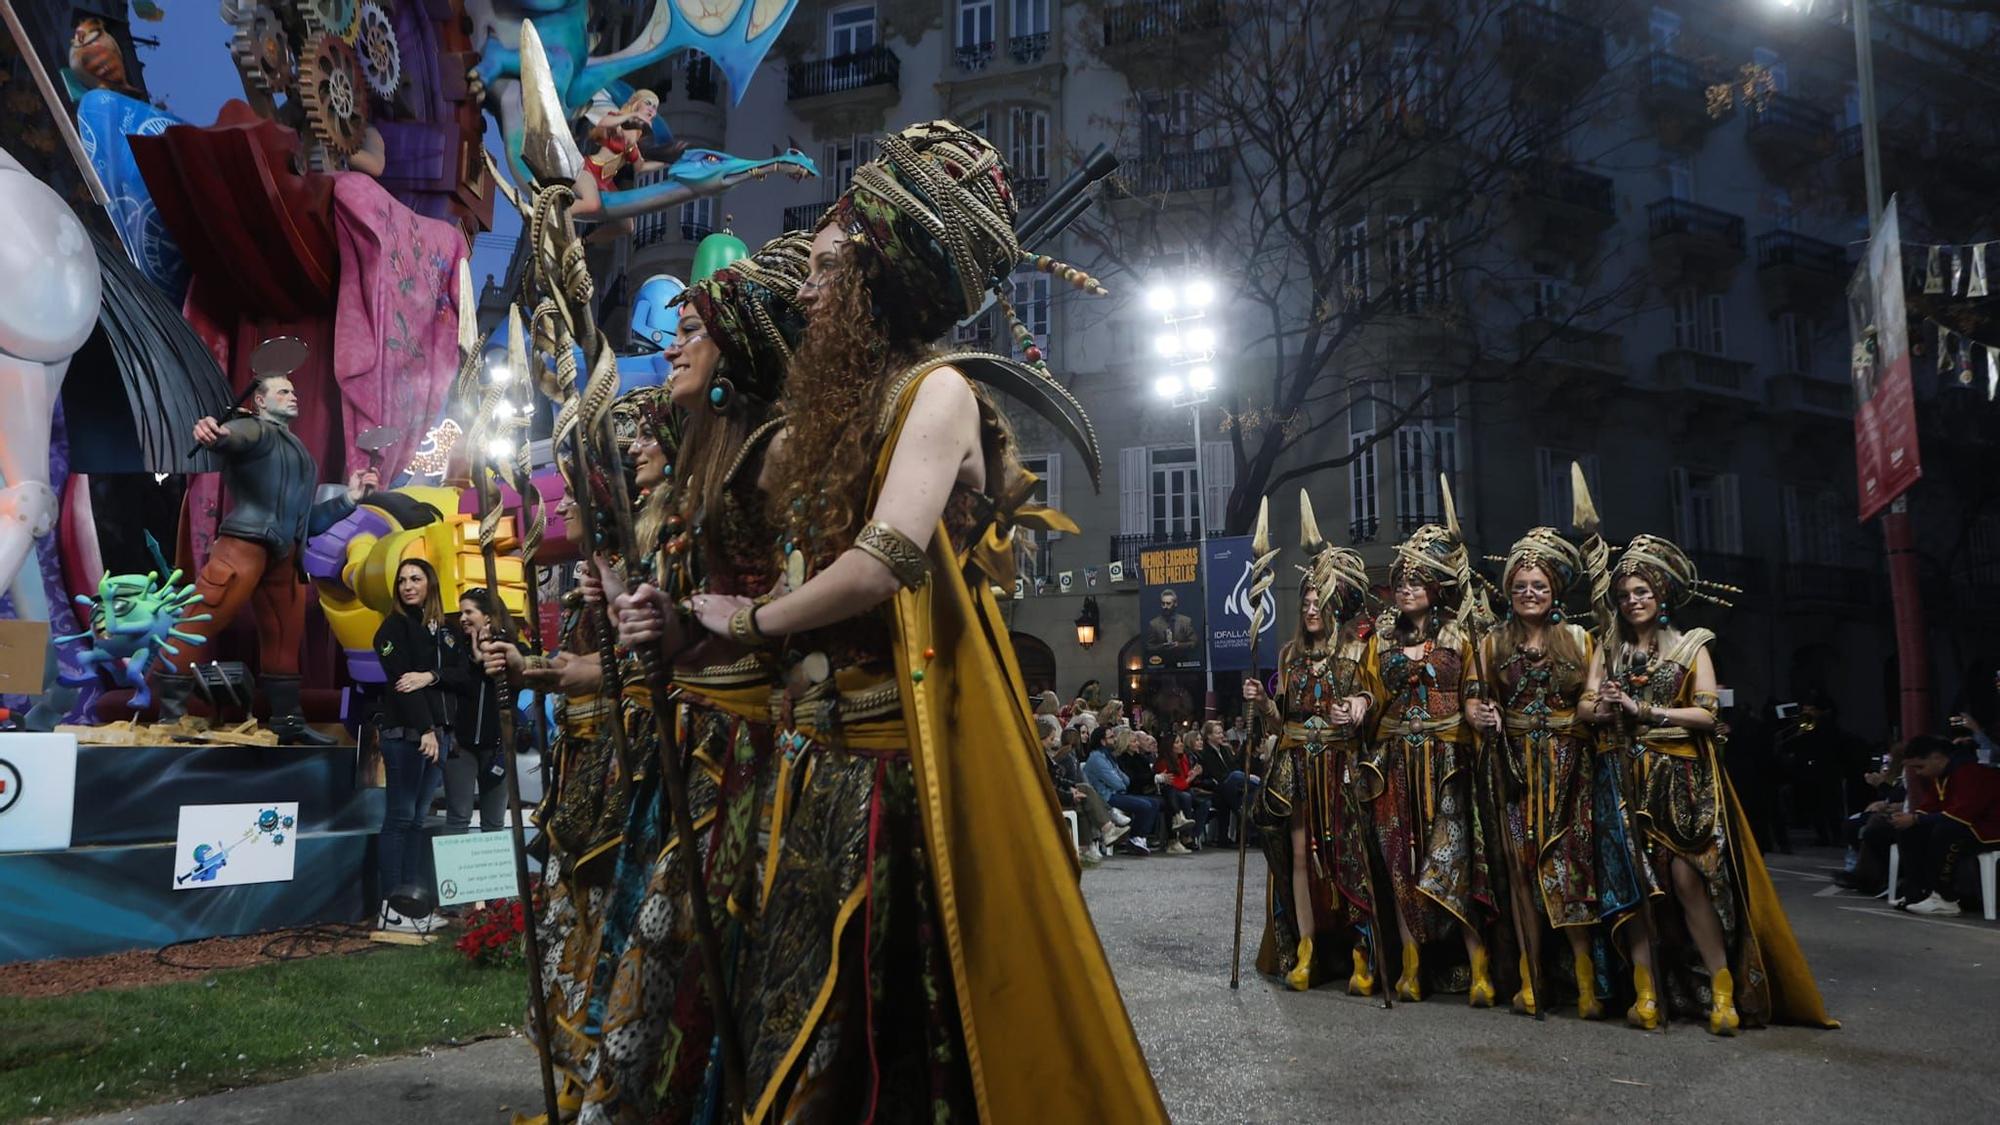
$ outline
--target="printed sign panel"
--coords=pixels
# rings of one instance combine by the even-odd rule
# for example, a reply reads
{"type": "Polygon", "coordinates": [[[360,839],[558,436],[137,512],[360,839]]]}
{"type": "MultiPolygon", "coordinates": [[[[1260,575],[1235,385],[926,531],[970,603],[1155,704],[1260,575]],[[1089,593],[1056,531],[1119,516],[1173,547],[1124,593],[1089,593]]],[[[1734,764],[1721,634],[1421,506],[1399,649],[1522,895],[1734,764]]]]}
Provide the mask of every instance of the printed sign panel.
{"type": "Polygon", "coordinates": [[[259,883],[290,881],[294,875],[298,806],[297,801],[241,804],[181,806],[174,854],[173,889],[190,890],[259,883]]]}
{"type": "Polygon", "coordinates": [[[441,906],[518,897],[511,832],[494,831],[435,837],[432,842],[437,882],[437,902],[441,906]]]}
{"type": "Polygon", "coordinates": [[[1851,366],[1856,406],[1855,433],[1860,521],[1871,520],[1921,477],[1908,325],[1896,198],[1892,197],[1870,242],[1867,259],[1858,270],[1848,289],[1852,341],[1851,366]]]}
{"type": "Polygon", "coordinates": [[[0,852],[58,851],[70,848],[74,810],[77,749],[75,735],[34,733],[0,735],[0,852]]]}
{"type": "Polygon", "coordinates": [[[1149,670],[1200,670],[1204,663],[1204,609],[1202,595],[1200,546],[1195,542],[1144,548],[1139,552],[1138,565],[1142,582],[1141,611],[1146,620],[1143,632],[1144,661],[1149,670]]]}
{"type": "MultiPolygon", "coordinates": [[[[1247,670],[1251,667],[1249,634],[1252,608],[1249,599],[1252,566],[1256,557],[1249,537],[1209,538],[1207,562],[1210,576],[1208,620],[1210,626],[1209,655],[1216,671],[1247,670]]],[[[1263,594],[1264,612],[1259,639],[1258,668],[1268,672],[1276,667],[1277,645],[1275,601],[1271,590],[1263,594]]]]}

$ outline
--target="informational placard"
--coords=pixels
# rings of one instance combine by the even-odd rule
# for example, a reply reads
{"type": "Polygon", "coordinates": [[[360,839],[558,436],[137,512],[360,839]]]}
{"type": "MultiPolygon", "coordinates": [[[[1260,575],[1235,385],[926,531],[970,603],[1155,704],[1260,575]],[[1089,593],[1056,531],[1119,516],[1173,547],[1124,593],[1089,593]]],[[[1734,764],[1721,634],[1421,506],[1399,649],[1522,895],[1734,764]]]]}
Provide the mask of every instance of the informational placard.
{"type": "Polygon", "coordinates": [[[1141,608],[1146,617],[1143,648],[1145,665],[1150,670],[1199,670],[1203,665],[1203,606],[1201,575],[1201,549],[1196,543],[1143,547],[1137,558],[1142,581],[1141,608]]]}
{"type": "Polygon", "coordinates": [[[1889,199],[1868,248],[1868,254],[1848,288],[1852,340],[1851,367],[1856,406],[1855,433],[1860,521],[1871,520],[1922,476],[1914,393],[1896,198],[1889,199]]]}
{"type": "MultiPolygon", "coordinates": [[[[1247,670],[1251,667],[1250,631],[1252,606],[1249,594],[1255,554],[1250,536],[1211,538],[1207,541],[1207,564],[1210,572],[1208,618],[1210,630],[1209,654],[1216,671],[1247,670]]],[[[1267,671],[1275,668],[1277,660],[1276,606],[1270,589],[1262,595],[1263,615],[1256,666],[1267,671]]]]}
{"type": "Polygon", "coordinates": [[[437,883],[437,902],[441,906],[517,897],[518,890],[511,832],[493,831],[434,837],[432,843],[437,883]]]}
{"type": "Polygon", "coordinates": [[[74,815],[77,744],[74,734],[29,733],[0,736],[0,852],[59,851],[70,848],[74,815]]]}
{"type": "Polygon", "coordinates": [[[241,804],[180,806],[174,856],[173,887],[177,890],[196,890],[257,883],[290,881],[294,876],[298,802],[274,802],[241,804]]]}

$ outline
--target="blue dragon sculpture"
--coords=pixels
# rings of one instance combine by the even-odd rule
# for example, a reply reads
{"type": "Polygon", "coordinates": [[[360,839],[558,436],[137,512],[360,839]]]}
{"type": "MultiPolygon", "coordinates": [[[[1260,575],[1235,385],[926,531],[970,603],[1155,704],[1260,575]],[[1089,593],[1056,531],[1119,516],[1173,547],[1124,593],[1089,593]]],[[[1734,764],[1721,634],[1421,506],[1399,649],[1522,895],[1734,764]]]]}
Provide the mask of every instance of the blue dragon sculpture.
{"type": "Polygon", "coordinates": [[[150,532],[146,540],[158,569],[143,575],[104,575],[96,597],[77,596],[74,600],[81,609],[87,609],[90,628],[87,632],[56,637],[58,645],[89,639],[93,644],[76,656],[83,672],[59,676],[61,684],[75,686],[96,682],[99,670],[108,670],[117,684],[135,690],[129,704],[136,713],[152,703],[147,671],[160,651],[179,656],[174,640],[201,644],[204,638],[179,630],[180,624],[210,620],[211,614],[184,616],[186,609],[201,599],[192,584],[181,585],[182,570],[173,569],[162,579],[161,572],[168,569],[150,532]]]}
{"type": "MultiPolygon", "coordinates": [[[[500,122],[509,170],[520,184],[530,180],[521,158],[524,122],[519,93],[521,23],[532,20],[544,46],[566,118],[573,123],[599,93],[680,50],[693,49],[706,54],[722,70],[737,101],[791,15],[798,0],[655,0],[648,20],[628,45],[605,55],[590,55],[590,0],[474,0],[467,7],[474,17],[476,41],[485,35],[474,77],[486,88],[489,107],[500,122]]],[[[754,160],[696,148],[683,153],[658,183],[603,193],[601,217],[616,219],[651,213],[779,171],[800,178],[818,173],[813,161],[795,149],[754,160]]]]}

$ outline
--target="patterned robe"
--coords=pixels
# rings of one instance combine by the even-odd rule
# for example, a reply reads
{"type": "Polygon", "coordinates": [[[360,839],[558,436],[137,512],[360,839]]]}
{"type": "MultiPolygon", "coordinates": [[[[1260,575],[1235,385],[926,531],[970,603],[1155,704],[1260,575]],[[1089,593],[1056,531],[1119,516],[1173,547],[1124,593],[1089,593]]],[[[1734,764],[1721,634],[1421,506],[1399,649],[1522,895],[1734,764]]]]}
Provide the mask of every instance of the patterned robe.
{"type": "Polygon", "coordinates": [[[1517,649],[1504,664],[1494,664],[1495,637],[1487,637],[1483,646],[1491,696],[1503,713],[1502,759],[1506,841],[1518,870],[1525,873],[1550,927],[1589,926],[1597,921],[1595,798],[1592,735],[1576,714],[1592,652],[1592,640],[1580,626],[1559,624],[1552,627],[1567,631],[1581,657],[1580,664],[1547,656],[1535,660],[1517,649]]]}
{"type": "Polygon", "coordinates": [[[1380,631],[1369,638],[1361,669],[1363,687],[1378,701],[1373,733],[1362,768],[1373,773],[1370,807],[1378,844],[1388,873],[1406,942],[1425,944],[1449,936],[1454,925],[1481,927],[1492,906],[1486,851],[1472,793],[1474,750],[1460,711],[1467,687],[1476,684],[1469,648],[1450,630],[1413,656],[1380,631]]]}
{"type": "MultiPolygon", "coordinates": [[[[1357,731],[1342,737],[1325,718],[1335,701],[1362,693],[1359,671],[1367,640],[1351,633],[1331,651],[1313,653],[1289,644],[1281,657],[1277,704],[1286,721],[1252,816],[1261,831],[1269,873],[1268,914],[1258,957],[1259,970],[1276,976],[1294,968],[1299,936],[1293,897],[1293,828],[1303,818],[1307,833],[1308,863],[1316,937],[1365,924],[1374,914],[1374,893],[1369,877],[1369,857],[1375,846],[1361,786],[1374,775],[1358,770],[1365,746],[1357,731]]],[[[1340,958],[1314,958],[1330,974],[1339,967],[1340,958]]]]}

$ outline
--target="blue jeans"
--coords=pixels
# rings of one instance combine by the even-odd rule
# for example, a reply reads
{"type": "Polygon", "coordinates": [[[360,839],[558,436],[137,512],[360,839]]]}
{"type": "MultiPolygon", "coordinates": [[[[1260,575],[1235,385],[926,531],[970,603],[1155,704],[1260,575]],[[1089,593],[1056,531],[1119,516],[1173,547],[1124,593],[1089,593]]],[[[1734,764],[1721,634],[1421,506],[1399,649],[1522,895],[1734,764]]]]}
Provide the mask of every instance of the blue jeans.
{"type": "Polygon", "coordinates": [[[1115,809],[1125,812],[1131,819],[1131,834],[1138,838],[1150,838],[1157,825],[1161,809],[1160,798],[1124,793],[1118,793],[1108,798],[1108,803],[1115,809]]]}
{"type": "MultiPolygon", "coordinates": [[[[423,881],[423,826],[430,803],[444,777],[440,764],[425,758],[416,739],[382,738],[381,745],[385,765],[387,798],[383,823],[378,842],[378,896],[384,897],[403,884],[423,881]]],[[[439,759],[449,753],[449,735],[439,737],[439,759]]]]}

